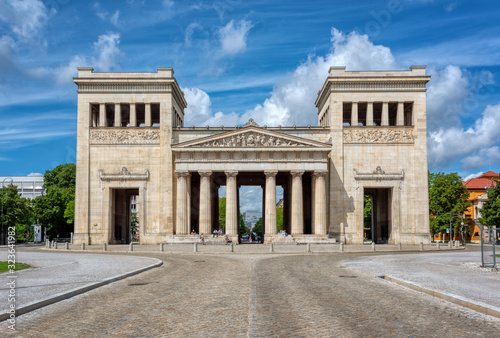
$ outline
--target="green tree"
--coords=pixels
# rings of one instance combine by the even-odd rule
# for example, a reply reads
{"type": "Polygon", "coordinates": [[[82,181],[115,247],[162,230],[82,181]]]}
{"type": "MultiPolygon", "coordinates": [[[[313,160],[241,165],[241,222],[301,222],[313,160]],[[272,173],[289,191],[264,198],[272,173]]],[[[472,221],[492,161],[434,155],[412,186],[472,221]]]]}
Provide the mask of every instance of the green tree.
{"type": "Polygon", "coordinates": [[[224,229],[226,224],[226,197],[219,197],[219,227],[220,229],[224,229]]]}
{"type": "Polygon", "coordinates": [[[252,228],[252,232],[255,232],[257,234],[262,234],[263,232],[263,221],[262,216],[256,223],[254,227],[252,228]]]}
{"type": "MultiPolygon", "coordinates": [[[[433,235],[445,231],[449,227],[450,215],[445,215],[451,213],[461,215],[466,211],[470,204],[467,200],[469,196],[467,189],[463,184],[462,178],[456,173],[445,174],[443,173],[429,173],[429,202],[430,224],[430,230],[433,235]]],[[[460,231],[460,219],[455,217],[452,221],[455,232],[460,231]]]]}
{"type": "Polygon", "coordinates": [[[239,216],[239,222],[240,236],[242,236],[248,234],[250,231],[246,226],[243,219],[243,216],[240,211],[239,216]]]}
{"type": "Polygon", "coordinates": [[[1,188],[1,193],[3,201],[3,217],[0,216],[4,236],[3,240],[3,244],[7,244],[7,233],[9,227],[14,227],[16,231],[16,239],[21,240],[25,240],[26,229],[30,229],[30,221],[32,213],[30,200],[26,198],[22,198],[19,194],[16,186],[10,187],[5,187],[1,188]]]}
{"type": "Polygon", "coordinates": [[[484,221],[487,225],[492,226],[496,225],[497,227],[500,226],[500,187],[498,184],[495,188],[488,190],[488,198],[487,200],[481,209],[481,214],[484,221]]]}
{"type": "Polygon", "coordinates": [[[371,228],[372,224],[372,206],[371,204],[372,200],[370,196],[369,195],[365,195],[364,198],[364,227],[367,228],[371,228]]]}
{"type": "Polygon", "coordinates": [[[38,223],[47,228],[47,234],[52,237],[59,235],[61,237],[69,237],[71,232],[73,231],[74,219],[75,191],[76,177],[76,168],[75,164],[70,163],[68,164],[60,165],[52,170],[45,171],[44,182],[45,195],[37,197],[34,202],[34,217],[38,219],[38,223]]]}
{"type": "Polygon", "coordinates": [[[279,231],[283,230],[283,206],[278,206],[276,209],[277,227],[277,231],[279,231]]]}

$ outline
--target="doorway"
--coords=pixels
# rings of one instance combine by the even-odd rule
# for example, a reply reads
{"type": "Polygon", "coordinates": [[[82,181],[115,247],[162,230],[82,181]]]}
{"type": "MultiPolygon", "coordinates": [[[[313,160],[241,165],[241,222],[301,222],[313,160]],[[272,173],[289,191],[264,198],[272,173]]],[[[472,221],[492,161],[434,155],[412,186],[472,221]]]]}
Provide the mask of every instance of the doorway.
{"type": "MultiPolygon", "coordinates": [[[[391,208],[392,202],[392,188],[364,188],[364,195],[365,201],[369,200],[371,205],[370,215],[371,221],[370,223],[369,218],[364,226],[365,238],[370,237],[373,242],[377,244],[392,244],[392,238],[391,208]],[[369,226],[369,230],[365,229],[369,226]]],[[[365,203],[365,210],[366,208],[366,201],[365,203]]]]}
{"type": "Polygon", "coordinates": [[[111,196],[112,196],[111,239],[111,244],[128,244],[138,236],[138,228],[139,224],[134,222],[139,220],[138,213],[139,189],[112,189],[111,196]]]}

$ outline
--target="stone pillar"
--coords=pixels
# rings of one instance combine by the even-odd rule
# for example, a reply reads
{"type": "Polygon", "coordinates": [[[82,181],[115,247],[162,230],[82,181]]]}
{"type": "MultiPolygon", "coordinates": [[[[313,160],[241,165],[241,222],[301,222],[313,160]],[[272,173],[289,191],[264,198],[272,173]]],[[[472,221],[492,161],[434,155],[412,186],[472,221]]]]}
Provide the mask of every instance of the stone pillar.
{"type": "Polygon", "coordinates": [[[120,127],[121,125],[121,111],[120,104],[118,103],[116,104],[115,105],[115,116],[114,126],[116,127],[120,127]]]}
{"type": "Polygon", "coordinates": [[[397,113],[397,121],[396,125],[399,126],[403,126],[404,124],[404,102],[398,102],[397,113]]]}
{"type": "Polygon", "coordinates": [[[136,107],[135,103],[131,103],[130,106],[130,126],[132,127],[136,127],[137,125],[136,108],[136,107]]]}
{"type": "Polygon", "coordinates": [[[303,234],[304,225],[303,222],[303,201],[302,176],[305,171],[291,171],[292,179],[292,202],[291,233],[292,235],[299,234],[303,234]]]}
{"type": "Polygon", "coordinates": [[[107,125],[106,114],[106,110],[105,103],[100,103],[99,108],[99,127],[106,127],[107,125]]]}
{"type": "Polygon", "coordinates": [[[316,177],[313,173],[311,176],[311,234],[315,234],[315,209],[316,211],[315,202],[315,187],[316,177]]]}
{"type": "Polygon", "coordinates": [[[367,102],[366,122],[366,126],[373,126],[373,102],[367,102]]]}
{"type": "Polygon", "coordinates": [[[200,181],[200,195],[199,218],[199,234],[203,233],[206,237],[210,235],[212,223],[211,214],[212,213],[211,206],[211,171],[205,172],[199,172],[201,178],[200,181]]]}
{"type": "Polygon", "coordinates": [[[389,125],[388,108],[388,102],[383,102],[382,109],[382,120],[381,125],[383,126],[387,126],[389,125]]]}
{"type": "Polygon", "coordinates": [[[315,185],[314,189],[315,195],[314,199],[315,201],[315,206],[314,211],[315,215],[314,217],[315,221],[314,230],[314,234],[321,235],[327,235],[327,220],[326,213],[327,215],[326,190],[326,179],[325,181],[326,172],[316,172],[312,175],[316,178],[314,179],[315,185]]]}
{"type": "Polygon", "coordinates": [[[189,172],[186,178],[187,182],[187,227],[190,234],[191,228],[191,175],[189,172]]]}
{"type": "Polygon", "coordinates": [[[228,171],[225,172],[227,180],[226,185],[226,227],[225,231],[227,235],[238,235],[238,206],[237,197],[238,193],[237,186],[237,171],[228,171]]]}
{"type": "Polygon", "coordinates": [[[351,126],[358,126],[358,103],[356,102],[352,102],[351,117],[351,126]]]}
{"type": "Polygon", "coordinates": [[[145,127],[151,127],[152,125],[151,108],[151,104],[149,103],[145,103],[145,127]]]}
{"type": "Polygon", "coordinates": [[[187,211],[187,172],[177,172],[177,193],[176,204],[177,208],[176,213],[176,234],[181,235],[185,235],[189,234],[189,229],[187,221],[188,212],[187,211]]]}
{"type": "Polygon", "coordinates": [[[277,171],[271,172],[265,172],[266,177],[265,196],[265,229],[264,234],[269,235],[275,235],[277,232],[276,207],[276,179],[277,171]]]}

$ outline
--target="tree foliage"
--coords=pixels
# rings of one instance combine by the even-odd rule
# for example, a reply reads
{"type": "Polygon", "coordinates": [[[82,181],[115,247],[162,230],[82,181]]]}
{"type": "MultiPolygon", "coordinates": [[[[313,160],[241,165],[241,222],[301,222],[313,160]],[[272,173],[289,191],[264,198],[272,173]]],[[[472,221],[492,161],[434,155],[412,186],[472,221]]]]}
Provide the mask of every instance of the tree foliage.
{"type": "MultiPolygon", "coordinates": [[[[4,235],[7,234],[8,227],[15,227],[16,231],[16,238],[20,240],[25,238],[26,229],[30,229],[30,221],[32,212],[31,207],[31,200],[20,196],[15,186],[9,187],[6,186],[1,189],[1,194],[3,201],[3,217],[0,216],[4,235]]],[[[7,237],[8,236],[4,236],[4,245],[7,237]]]]}
{"type": "Polygon", "coordinates": [[[365,195],[364,198],[364,228],[371,228],[372,224],[372,200],[370,196],[369,195],[365,195]]]}
{"type": "Polygon", "coordinates": [[[47,234],[52,237],[59,235],[61,237],[69,237],[71,232],[73,231],[74,219],[75,193],[76,175],[76,166],[72,163],[57,166],[52,170],[45,171],[44,182],[45,195],[37,197],[34,202],[34,217],[38,219],[38,223],[47,228],[47,234]]]}
{"type": "Polygon", "coordinates": [[[243,217],[243,216],[240,211],[239,216],[239,225],[240,235],[245,235],[250,233],[250,229],[247,228],[244,222],[243,217]]]}
{"type": "Polygon", "coordinates": [[[494,188],[489,190],[488,193],[488,198],[487,200],[481,209],[481,214],[484,221],[487,225],[491,226],[496,225],[497,227],[500,226],[500,185],[496,184],[498,185],[494,188]]]}
{"type": "MultiPolygon", "coordinates": [[[[436,234],[440,232],[444,231],[448,228],[451,215],[445,215],[452,213],[462,215],[471,204],[467,201],[469,194],[466,188],[463,184],[462,178],[456,173],[445,174],[443,173],[429,173],[429,201],[430,227],[432,234],[436,234]]],[[[452,221],[456,232],[460,226],[460,219],[455,217],[452,221]]]]}
{"type": "Polygon", "coordinates": [[[276,209],[277,226],[277,230],[279,233],[279,231],[283,230],[283,206],[278,206],[276,209]]]}
{"type": "Polygon", "coordinates": [[[256,223],[254,227],[252,228],[252,232],[256,233],[257,234],[262,234],[263,232],[263,218],[261,217],[256,223]]]}
{"type": "Polygon", "coordinates": [[[226,197],[219,197],[219,229],[224,229],[226,224],[226,197]]]}

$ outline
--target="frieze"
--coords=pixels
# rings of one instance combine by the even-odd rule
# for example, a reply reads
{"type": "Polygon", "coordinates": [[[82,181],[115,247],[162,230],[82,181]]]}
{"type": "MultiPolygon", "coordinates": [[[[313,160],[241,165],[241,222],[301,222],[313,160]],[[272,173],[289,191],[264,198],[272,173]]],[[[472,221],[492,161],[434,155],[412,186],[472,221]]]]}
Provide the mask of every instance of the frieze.
{"type": "Polygon", "coordinates": [[[263,134],[249,132],[228,137],[209,141],[201,144],[199,147],[220,147],[229,148],[233,147],[241,148],[270,147],[296,147],[307,146],[309,145],[279,137],[262,135],[263,134]]]}
{"type": "Polygon", "coordinates": [[[153,130],[121,130],[123,129],[115,130],[90,130],[90,144],[98,145],[99,144],[159,144],[160,136],[159,131],[153,130]]]}
{"type": "Polygon", "coordinates": [[[404,172],[403,168],[399,173],[387,173],[383,170],[382,170],[380,166],[376,166],[378,167],[372,172],[368,173],[357,172],[359,171],[357,169],[353,169],[354,173],[354,177],[356,181],[365,180],[383,181],[394,180],[403,180],[404,178],[404,172]]]}
{"type": "Polygon", "coordinates": [[[332,86],[334,91],[375,91],[384,90],[399,91],[397,90],[403,91],[407,90],[424,91],[426,90],[426,81],[357,81],[355,82],[349,81],[341,82],[334,82],[332,86]]]}
{"type": "Polygon", "coordinates": [[[143,180],[149,180],[149,170],[146,170],[144,174],[134,174],[129,171],[126,167],[122,167],[122,168],[119,173],[109,174],[105,174],[103,170],[99,170],[99,175],[101,180],[104,181],[114,181],[143,180]]]}
{"type": "Polygon", "coordinates": [[[160,83],[156,82],[152,83],[132,83],[126,82],[128,83],[80,83],[78,86],[78,93],[111,92],[152,92],[166,92],[170,91],[171,87],[170,83],[160,83]]]}
{"type": "Polygon", "coordinates": [[[414,143],[414,134],[413,129],[407,128],[394,128],[372,127],[365,128],[359,127],[355,127],[348,129],[344,129],[343,134],[344,143],[414,143]]]}

